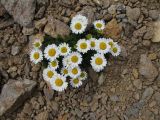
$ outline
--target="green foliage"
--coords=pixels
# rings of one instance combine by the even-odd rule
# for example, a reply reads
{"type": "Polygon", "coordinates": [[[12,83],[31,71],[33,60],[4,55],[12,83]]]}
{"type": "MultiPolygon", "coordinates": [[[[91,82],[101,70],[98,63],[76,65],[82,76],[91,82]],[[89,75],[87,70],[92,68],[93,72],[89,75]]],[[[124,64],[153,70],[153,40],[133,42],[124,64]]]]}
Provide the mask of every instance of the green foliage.
{"type": "MultiPolygon", "coordinates": [[[[71,33],[69,36],[61,37],[60,35],[56,38],[52,38],[51,36],[47,35],[44,36],[44,40],[42,44],[42,51],[44,51],[45,47],[46,47],[51,44],[56,44],[57,46],[62,43],[68,43],[71,48],[72,51],[76,51],[76,44],[79,39],[90,39],[91,37],[96,38],[101,38],[105,36],[103,35],[102,31],[97,31],[96,29],[92,28],[91,28],[82,34],[77,34],[79,35],[71,33]]],[[[91,55],[92,57],[95,53],[96,55],[96,51],[92,50],[89,50],[87,53],[83,54],[82,55],[83,61],[81,65],[81,67],[85,69],[86,68],[90,66],[91,55]]],[[[63,57],[59,57],[58,59],[60,67],[61,69],[62,65],[62,61],[63,57]]],[[[44,68],[45,67],[47,67],[48,62],[45,58],[43,61],[44,68]]],[[[108,53],[106,56],[105,54],[106,59],[110,58],[108,53]]]]}

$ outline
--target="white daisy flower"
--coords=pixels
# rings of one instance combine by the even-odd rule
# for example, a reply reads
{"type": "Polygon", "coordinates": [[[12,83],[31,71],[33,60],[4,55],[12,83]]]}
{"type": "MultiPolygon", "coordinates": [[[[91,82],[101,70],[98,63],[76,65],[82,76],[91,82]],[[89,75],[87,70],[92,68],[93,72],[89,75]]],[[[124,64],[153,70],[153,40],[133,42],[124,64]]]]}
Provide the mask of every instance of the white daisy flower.
{"type": "Polygon", "coordinates": [[[54,60],[49,62],[49,66],[53,69],[54,69],[54,70],[58,68],[59,65],[57,64],[59,63],[57,59],[54,60]]]}
{"type": "MultiPolygon", "coordinates": [[[[76,15],[72,18],[73,22],[75,20],[79,20],[83,22],[88,21],[88,20],[85,16],[78,14],[76,15]]],[[[86,22],[86,24],[87,24],[87,23],[86,22]]]]}
{"type": "Polygon", "coordinates": [[[47,60],[52,61],[56,59],[59,55],[59,52],[57,46],[54,44],[50,45],[49,45],[45,48],[44,53],[44,55],[47,60]]]}
{"type": "Polygon", "coordinates": [[[94,24],[93,22],[95,29],[99,30],[103,30],[105,28],[105,24],[104,20],[96,20],[98,21],[94,21],[94,24]]]}
{"type": "Polygon", "coordinates": [[[69,70],[69,76],[72,78],[76,78],[80,76],[81,72],[81,71],[80,67],[76,66],[78,67],[70,67],[69,70]]]}
{"type": "Polygon", "coordinates": [[[36,64],[42,61],[43,59],[43,55],[41,50],[37,49],[33,49],[30,54],[30,60],[34,63],[36,64]]]}
{"type": "Polygon", "coordinates": [[[121,50],[120,46],[117,44],[115,44],[111,49],[110,51],[113,56],[118,56],[120,54],[121,50]]]}
{"type": "Polygon", "coordinates": [[[72,87],[77,88],[81,86],[82,85],[82,81],[78,78],[74,78],[70,80],[70,83],[72,87]]]}
{"type": "Polygon", "coordinates": [[[96,46],[96,50],[100,53],[105,54],[109,52],[110,50],[110,45],[108,43],[107,39],[104,38],[100,38],[97,43],[96,46]]]}
{"type": "Polygon", "coordinates": [[[89,41],[84,39],[80,39],[77,43],[76,46],[77,44],[77,49],[79,52],[86,53],[89,49],[90,51],[90,42],[89,41]]]}
{"type": "Polygon", "coordinates": [[[76,16],[72,18],[71,24],[70,27],[73,33],[78,34],[80,34],[84,32],[86,28],[88,23],[88,19],[84,16],[80,15],[76,15],[76,16]]]}
{"type": "Polygon", "coordinates": [[[109,45],[110,45],[111,48],[117,43],[115,42],[110,38],[107,39],[109,45]]]}
{"type": "Polygon", "coordinates": [[[64,57],[62,61],[63,66],[65,66],[67,68],[71,65],[69,61],[69,56],[65,57],[64,57]]]}
{"type": "Polygon", "coordinates": [[[53,77],[57,75],[57,72],[49,67],[47,69],[46,67],[43,71],[43,77],[45,81],[50,81],[53,77]]]}
{"type": "Polygon", "coordinates": [[[74,67],[75,66],[79,66],[77,65],[81,64],[82,60],[82,55],[80,53],[76,52],[71,52],[73,53],[69,54],[68,59],[69,65],[72,65],[74,67]]]}
{"type": "Polygon", "coordinates": [[[71,49],[67,43],[63,43],[61,44],[60,44],[58,48],[59,48],[59,51],[61,56],[65,56],[69,54],[71,50],[71,49]]]}
{"type": "Polygon", "coordinates": [[[82,71],[79,77],[80,80],[86,80],[87,78],[87,72],[86,71],[82,71]]]}
{"type": "Polygon", "coordinates": [[[60,91],[60,92],[65,90],[67,88],[68,84],[66,81],[66,78],[64,76],[57,74],[54,78],[50,80],[50,83],[53,90],[60,91]]]}
{"type": "Polygon", "coordinates": [[[61,70],[61,74],[66,77],[68,76],[69,72],[67,68],[65,67],[64,66],[61,70]]]}
{"type": "Polygon", "coordinates": [[[106,67],[107,62],[103,54],[98,54],[100,53],[96,54],[95,55],[91,57],[91,65],[93,69],[97,72],[99,72],[104,69],[105,65],[106,67]]]}
{"type": "Polygon", "coordinates": [[[90,48],[91,50],[95,50],[96,45],[97,43],[97,39],[96,38],[92,38],[88,41],[90,41],[90,48]]]}
{"type": "Polygon", "coordinates": [[[42,45],[42,43],[40,39],[34,39],[33,46],[35,48],[39,49],[42,45]]]}

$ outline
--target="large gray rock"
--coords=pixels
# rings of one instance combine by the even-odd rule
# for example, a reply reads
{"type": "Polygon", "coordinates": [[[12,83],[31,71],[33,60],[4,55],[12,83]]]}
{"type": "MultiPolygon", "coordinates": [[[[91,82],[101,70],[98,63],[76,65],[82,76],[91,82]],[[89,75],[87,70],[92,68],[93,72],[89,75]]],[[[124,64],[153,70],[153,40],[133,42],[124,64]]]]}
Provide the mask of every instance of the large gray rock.
{"type": "Polygon", "coordinates": [[[139,19],[141,13],[139,8],[130,8],[128,5],[126,8],[126,12],[128,19],[136,21],[139,19]]]}
{"type": "Polygon", "coordinates": [[[140,57],[140,58],[139,73],[145,77],[147,79],[151,81],[152,81],[158,76],[158,72],[156,67],[152,64],[151,60],[144,54],[143,53],[140,57]]]}
{"type": "Polygon", "coordinates": [[[84,7],[80,12],[76,13],[79,14],[86,16],[88,20],[88,24],[91,25],[96,18],[95,17],[95,9],[93,7],[88,6],[84,7]]]}
{"type": "Polygon", "coordinates": [[[10,113],[14,111],[16,109],[21,105],[22,105],[25,100],[31,95],[32,91],[35,87],[36,86],[36,82],[31,80],[26,79],[22,81],[16,80],[8,80],[10,81],[6,84],[4,86],[1,93],[0,98],[0,116],[1,116],[6,113],[10,113]]]}
{"type": "Polygon", "coordinates": [[[12,15],[15,21],[21,25],[24,26],[30,26],[32,23],[32,21],[34,17],[35,11],[36,1],[34,0],[1,0],[1,4],[3,5],[10,15],[12,15]]]}
{"type": "Polygon", "coordinates": [[[70,30],[69,26],[62,22],[52,17],[49,17],[48,20],[48,22],[45,27],[44,30],[45,33],[53,37],[54,38],[55,38],[59,35],[63,36],[62,37],[66,36],[70,34],[70,30]]]}
{"type": "Polygon", "coordinates": [[[157,10],[150,10],[149,13],[149,18],[150,16],[153,20],[157,20],[159,17],[160,12],[157,10]]]}

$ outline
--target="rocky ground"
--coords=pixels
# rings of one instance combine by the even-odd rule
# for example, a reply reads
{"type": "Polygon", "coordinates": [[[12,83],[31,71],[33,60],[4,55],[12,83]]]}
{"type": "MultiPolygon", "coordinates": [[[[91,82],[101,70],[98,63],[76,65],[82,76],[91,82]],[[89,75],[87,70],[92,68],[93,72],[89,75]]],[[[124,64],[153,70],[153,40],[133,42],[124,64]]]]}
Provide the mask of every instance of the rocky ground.
{"type": "Polygon", "coordinates": [[[160,120],[160,38],[160,0],[36,0],[1,0],[0,3],[0,93],[0,119],[3,120],[160,120]],[[121,45],[122,52],[119,58],[110,58],[109,63],[104,72],[99,75],[94,73],[90,68],[88,71],[90,76],[80,89],[69,88],[67,91],[60,93],[48,90],[47,86],[42,77],[42,68],[41,64],[35,65],[30,62],[28,54],[30,48],[29,43],[33,35],[37,33],[44,34],[48,34],[54,37],[60,32],[63,34],[69,34],[68,26],[67,25],[71,18],[78,13],[88,16],[90,23],[96,19],[103,19],[107,21],[106,32],[107,34],[121,45]]]}

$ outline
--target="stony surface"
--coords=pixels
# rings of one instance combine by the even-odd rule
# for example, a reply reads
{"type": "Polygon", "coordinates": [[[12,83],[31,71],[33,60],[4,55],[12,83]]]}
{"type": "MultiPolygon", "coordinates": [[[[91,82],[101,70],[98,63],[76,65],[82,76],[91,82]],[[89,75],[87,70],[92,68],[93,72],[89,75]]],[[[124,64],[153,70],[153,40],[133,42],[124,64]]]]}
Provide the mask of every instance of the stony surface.
{"type": "Polygon", "coordinates": [[[2,4],[9,13],[10,14],[12,15],[15,21],[23,26],[30,26],[32,23],[33,17],[34,19],[35,7],[36,3],[35,0],[24,0],[26,1],[22,0],[1,0],[1,2],[2,4]]]}
{"type": "Polygon", "coordinates": [[[153,36],[152,42],[160,42],[160,21],[158,21],[154,23],[154,38],[153,36]]]}
{"type": "MultiPolygon", "coordinates": [[[[37,83],[37,87],[29,92],[32,95],[27,95],[28,98],[24,101],[18,98],[18,107],[16,103],[0,117],[1,120],[39,120],[43,119],[56,120],[108,120],[160,120],[160,71],[160,65],[159,61],[160,57],[159,47],[160,49],[159,38],[159,22],[160,0],[78,0],[28,0],[23,2],[27,2],[31,5],[26,4],[20,5],[23,0],[1,0],[5,3],[10,3],[4,5],[7,11],[6,11],[0,6],[0,86],[0,92],[3,93],[3,88],[11,82],[12,83],[11,79],[19,80],[23,83],[25,79],[33,80],[34,82],[31,86],[37,83]],[[89,18],[90,25],[96,19],[104,19],[109,27],[110,28],[107,32],[108,36],[112,37],[117,42],[121,45],[122,51],[119,57],[110,57],[108,60],[108,64],[104,71],[99,74],[88,68],[89,77],[79,89],[68,88],[65,92],[56,92],[49,89],[43,80],[42,75],[43,66],[40,64],[35,65],[30,62],[28,54],[32,43],[32,37],[43,36],[45,31],[45,27],[48,27],[47,34],[52,34],[52,36],[56,36],[58,32],[70,33],[63,30],[65,27],[61,27],[62,24],[68,29],[69,22],[73,16],[78,13],[82,13],[89,18]],[[55,23],[49,19],[50,17],[57,21],[61,25],[57,27],[55,23]],[[16,7],[8,6],[14,4],[15,1],[18,1],[16,7]],[[16,9],[11,12],[8,8],[16,9]],[[25,12],[22,11],[24,7],[25,12]],[[33,22],[32,26],[29,25],[33,22]]],[[[12,85],[15,85],[15,81],[12,85]]]]}
{"type": "Polygon", "coordinates": [[[156,76],[157,78],[158,73],[157,69],[152,63],[150,59],[144,54],[142,56],[141,54],[140,61],[139,71],[141,75],[142,75],[147,79],[152,81],[155,80],[156,76]]]}
{"type": "Polygon", "coordinates": [[[55,38],[59,35],[61,35],[63,37],[67,36],[68,34],[69,36],[70,30],[69,26],[68,26],[62,22],[58,20],[53,18],[54,17],[49,17],[48,20],[48,22],[44,29],[44,32],[49,35],[50,35],[54,38],[55,38]]]}
{"type": "Polygon", "coordinates": [[[0,107],[1,105],[0,112],[0,116],[4,114],[4,113],[8,113],[12,112],[21,105],[22,105],[25,100],[31,95],[32,91],[36,85],[37,84],[33,81],[25,79],[26,80],[21,81],[11,80],[6,84],[4,86],[1,93],[0,98],[0,107]]]}
{"type": "Polygon", "coordinates": [[[105,31],[104,29],[104,34],[108,37],[115,39],[116,39],[120,38],[122,27],[117,23],[116,19],[113,19],[109,22],[108,23],[106,26],[105,31]]]}

